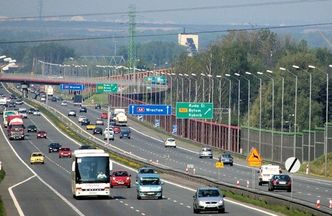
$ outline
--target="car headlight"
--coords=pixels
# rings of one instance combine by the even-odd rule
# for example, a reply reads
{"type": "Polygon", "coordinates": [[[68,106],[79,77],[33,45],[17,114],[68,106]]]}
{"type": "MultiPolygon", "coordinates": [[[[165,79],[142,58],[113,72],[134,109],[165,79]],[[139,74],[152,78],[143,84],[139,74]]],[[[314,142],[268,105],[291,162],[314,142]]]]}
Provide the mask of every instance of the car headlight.
{"type": "Polygon", "coordinates": [[[199,201],[199,205],[202,206],[204,206],[205,202],[203,201],[199,201]]]}
{"type": "Polygon", "coordinates": [[[218,203],[218,204],[222,205],[223,204],[223,200],[219,200],[218,203]]]}

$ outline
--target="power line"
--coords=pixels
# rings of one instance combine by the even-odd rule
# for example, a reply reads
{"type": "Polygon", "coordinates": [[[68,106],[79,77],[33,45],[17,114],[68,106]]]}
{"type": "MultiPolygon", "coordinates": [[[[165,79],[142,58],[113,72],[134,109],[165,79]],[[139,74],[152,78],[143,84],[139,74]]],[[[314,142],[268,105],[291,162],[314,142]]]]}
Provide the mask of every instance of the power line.
{"type": "MultiPolygon", "coordinates": [[[[256,7],[269,6],[280,5],[297,4],[308,3],[321,2],[332,1],[330,0],[285,0],[283,1],[274,1],[255,3],[233,4],[226,5],[204,6],[199,7],[177,8],[162,9],[146,10],[140,10],[136,11],[136,14],[157,13],[178,12],[190,11],[207,10],[227,9],[242,8],[256,7]]],[[[90,13],[72,14],[54,15],[40,16],[38,17],[34,16],[12,17],[0,17],[0,21],[5,21],[25,19],[33,19],[62,18],[66,18],[76,16],[99,16],[122,15],[127,15],[130,11],[122,11],[118,12],[114,12],[96,13],[90,13]]]]}
{"type": "MultiPolygon", "coordinates": [[[[253,31],[267,29],[281,29],[298,28],[313,27],[324,26],[328,26],[332,25],[332,21],[327,23],[319,23],[307,24],[287,25],[281,26],[259,27],[255,27],[235,29],[217,30],[200,31],[194,32],[186,32],[189,34],[203,34],[224,33],[234,31],[238,32],[245,31],[253,31]]],[[[3,44],[12,44],[33,43],[58,42],[73,41],[97,40],[108,39],[127,39],[130,37],[128,36],[117,36],[112,35],[112,36],[89,37],[65,38],[43,39],[33,40],[26,40],[4,41],[0,41],[0,45],[3,44]]],[[[177,36],[177,33],[164,33],[162,34],[137,34],[136,33],[135,38],[153,37],[172,36],[177,36]]]]}

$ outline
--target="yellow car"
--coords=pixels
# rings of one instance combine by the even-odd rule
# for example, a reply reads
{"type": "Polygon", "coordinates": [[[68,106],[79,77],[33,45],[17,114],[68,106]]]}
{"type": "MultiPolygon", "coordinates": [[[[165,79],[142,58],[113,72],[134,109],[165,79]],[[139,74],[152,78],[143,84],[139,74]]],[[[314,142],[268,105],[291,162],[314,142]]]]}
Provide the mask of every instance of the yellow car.
{"type": "Polygon", "coordinates": [[[39,163],[44,164],[44,156],[42,152],[32,152],[31,156],[30,157],[30,164],[32,164],[39,163]]]}
{"type": "Polygon", "coordinates": [[[96,127],[96,125],[94,124],[89,124],[86,126],[86,130],[94,130],[96,127]]]}

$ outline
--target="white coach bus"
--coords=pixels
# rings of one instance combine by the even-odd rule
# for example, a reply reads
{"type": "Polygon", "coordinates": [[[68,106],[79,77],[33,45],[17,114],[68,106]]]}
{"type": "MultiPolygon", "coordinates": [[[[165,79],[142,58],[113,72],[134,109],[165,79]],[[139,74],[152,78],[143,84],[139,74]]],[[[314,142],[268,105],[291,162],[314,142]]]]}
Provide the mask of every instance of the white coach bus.
{"type": "Polygon", "coordinates": [[[72,193],[74,198],[96,196],[103,196],[110,197],[110,173],[112,169],[112,162],[109,157],[108,153],[101,149],[80,149],[74,151],[72,158],[73,158],[72,165],[72,193]]]}

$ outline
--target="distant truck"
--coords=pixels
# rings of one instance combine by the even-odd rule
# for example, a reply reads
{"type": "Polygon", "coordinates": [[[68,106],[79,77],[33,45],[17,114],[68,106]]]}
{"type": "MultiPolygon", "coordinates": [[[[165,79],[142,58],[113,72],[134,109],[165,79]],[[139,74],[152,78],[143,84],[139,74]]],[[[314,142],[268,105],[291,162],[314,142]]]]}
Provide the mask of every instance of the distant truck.
{"type": "Polygon", "coordinates": [[[7,98],[5,97],[1,97],[0,100],[0,105],[1,105],[5,106],[7,103],[7,98]]]}
{"type": "MultiPolygon", "coordinates": [[[[24,126],[23,120],[21,116],[16,116],[13,118],[9,118],[11,119],[9,122],[7,130],[7,134],[10,140],[23,140],[25,136],[24,131],[25,127],[24,126]]],[[[9,117],[11,117],[10,115],[9,117]]]]}
{"type": "Polygon", "coordinates": [[[281,173],[281,169],[279,165],[275,165],[269,164],[267,165],[263,165],[261,166],[259,172],[258,170],[259,175],[258,178],[259,182],[258,182],[260,186],[265,183],[268,183],[274,174],[275,175],[279,174],[281,173]]]}
{"type": "Polygon", "coordinates": [[[45,93],[46,93],[48,97],[53,97],[54,93],[54,91],[53,86],[49,85],[45,85],[45,93]]]}
{"type": "Polygon", "coordinates": [[[114,116],[116,125],[121,126],[126,126],[127,124],[127,116],[125,112],[125,109],[114,109],[114,116]]]}
{"type": "Polygon", "coordinates": [[[8,121],[7,117],[13,115],[18,115],[18,111],[14,110],[5,110],[3,113],[3,121],[4,127],[7,127],[9,122],[8,121]]]}
{"type": "Polygon", "coordinates": [[[78,106],[82,105],[83,101],[83,96],[79,94],[76,94],[73,99],[73,102],[74,106],[78,106]]]}

